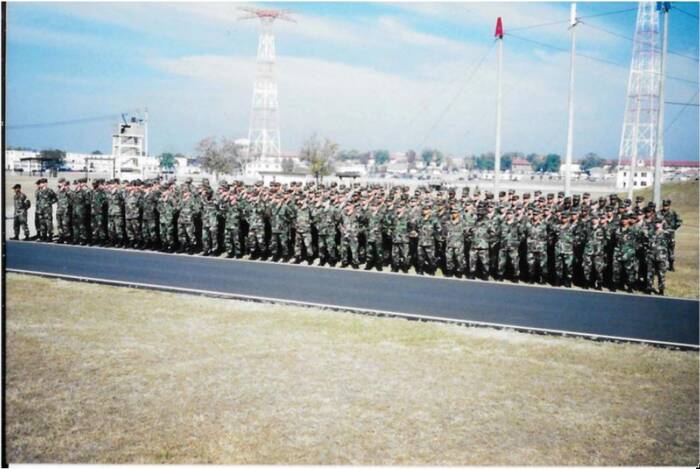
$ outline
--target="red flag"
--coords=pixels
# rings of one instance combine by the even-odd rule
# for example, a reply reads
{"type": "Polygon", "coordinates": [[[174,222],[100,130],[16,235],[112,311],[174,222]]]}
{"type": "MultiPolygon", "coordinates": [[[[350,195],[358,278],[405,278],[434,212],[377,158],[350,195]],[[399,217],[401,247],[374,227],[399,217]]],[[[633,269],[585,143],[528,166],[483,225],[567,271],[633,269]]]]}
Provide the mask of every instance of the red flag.
{"type": "Polygon", "coordinates": [[[495,37],[497,37],[502,40],[504,33],[503,35],[503,30],[502,21],[501,17],[498,17],[496,27],[495,33],[495,37]]]}

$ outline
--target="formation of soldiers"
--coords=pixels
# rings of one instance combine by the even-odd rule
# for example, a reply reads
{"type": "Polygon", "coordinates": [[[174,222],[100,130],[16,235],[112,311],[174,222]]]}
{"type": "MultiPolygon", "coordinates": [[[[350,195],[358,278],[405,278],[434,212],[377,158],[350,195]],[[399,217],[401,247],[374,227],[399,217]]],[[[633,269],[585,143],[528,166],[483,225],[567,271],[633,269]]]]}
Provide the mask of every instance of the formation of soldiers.
{"type": "MultiPolygon", "coordinates": [[[[213,189],[206,178],[196,187],[190,177],[181,184],[156,180],[94,180],[90,186],[85,178],[70,183],[60,178],[57,193],[48,187],[46,178],[37,181],[35,220],[38,240],[53,242],[53,207],[55,203],[59,243],[86,244],[209,255],[300,262],[348,266],[407,272],[412,266],[418,274],[434,274],[439,268],[444,275],[502,279],[567,286],[574,284],[587,288],[653,292],[664,293],[666,271],[674,269],[675,232],[683,223],[667,199],[660,208],[638,196],[635,201],[621,199],[615,194],[593,200],[588,193],[565,198],[564,193],[542,195],[541,191],[519,195],[511,190],[496,194],[463,188],[458,199],[456,190],[425,187],[412,190],[406,186],[395,186],[298,183],[265,185],[221,182],[213,189]]],[[[30,204],[19,186],[15,186],[15,240],[22,227],[27,238],[26,212],[30,204]]]]}

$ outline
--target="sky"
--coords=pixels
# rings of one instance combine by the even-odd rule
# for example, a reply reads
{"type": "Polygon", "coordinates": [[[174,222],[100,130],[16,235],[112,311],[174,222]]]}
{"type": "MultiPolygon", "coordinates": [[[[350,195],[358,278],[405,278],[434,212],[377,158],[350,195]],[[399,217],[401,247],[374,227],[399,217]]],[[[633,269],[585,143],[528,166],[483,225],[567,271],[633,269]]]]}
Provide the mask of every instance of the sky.
{"type": "MultiPolygon", "coordinates": [[[[281,143],[284,152],[295,152],[313,134],[339,142],[341,149],[407,151],[433,147],[457,156],[495,150],[497,50],[493,34],[496,18],[502,16],[506,33],[503,45],[503,151],[566,153],[570,46],[569,3],[325,3],[321,2],[247,3],[12,3],[7,6],[6,144],[40,149],[53,147],[76,152],[111,151],[111,133],[117,121],[105,119],[71,125],[12,128],[18,126],[115,115],[138,108],[149,108],[149,153],[178,152],[192,155],[198,141],[206,137],[239,138],[248,134],[259,25],[257,20],[240,20],[240,6],[291,9],[296,22],[275,22],[281,143]]],[[[574,158],[593,152],[608,158],[618,158],[632,48],[637,3],[578,2],[578,15],[584,22],[576,27],[577,56],[575,78],[574,158]]],[[[696,3],[673,3],[684,11],[670,10],[669,45],[666,102],[698,103],[698,7],[696,3]]],[[[698,160],[698,106],[666,105],[666,159],[698,160]]]]}

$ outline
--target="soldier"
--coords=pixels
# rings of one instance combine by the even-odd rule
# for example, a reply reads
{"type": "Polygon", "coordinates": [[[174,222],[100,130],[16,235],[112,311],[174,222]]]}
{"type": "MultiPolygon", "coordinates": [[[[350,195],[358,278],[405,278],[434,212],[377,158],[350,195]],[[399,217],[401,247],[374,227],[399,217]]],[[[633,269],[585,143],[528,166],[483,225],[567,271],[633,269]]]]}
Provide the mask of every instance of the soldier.
{"type": "Polygon", "coordinates": [[[12,187],[15,192],[14,197],[14,216],[13,223],[14,235],[13,240],[19,240],[19,235],[21,229],[24,233],[24,239],[25,241],[29,239],[29,230],[27,220],[27,213],[31,205],[31,203],[26,195],[21,190],[21,184],[16,184],[12,187]]]}
{"type": "Polygon", "coordinates": [[[358,239],[359,231],[359,220],[353,203],[347,203],[342,211],[340,226],[341,235],[340,250],[340,257],[343,267],[351,264],[356,270],[359,266],[359,243],[358,239]]]}
{"type": "Polygon", "coordinates": [[[239,202],[238,195],[234,188],[228,192],[228,197],[223,205],[223,211],[225,215],[224,236],[224,244],[228,258],[243,256],[243,248],[241,242],[241,214],[242,210],[239,202]]]}
{"type": "Polygon", "coordinates": [[[90,195],[86,185],[87,179],[82,178],[74,181],[74,188],[70,193],[72,212],[72,221],[73,235],[72,240],[74,244],[87,245],[91,229],[89,228],[90,202],[90,195]]]}
{"type": "Polygon", "coordinates": [[[219,236],[218,229],[218,213],[219,207],[217,202],[214,197],[214,191],[207,185],[202,192],[201,200],[202,202],[202,234],[203,250],[202,255],[206,256],[219,254],[219,249],[218,240],[219,236]]]}
{"type": "Polygon", "coordinates": [[[591,219],[591,224],[586,233],[586,238],[583,253],[582,263],[584,278],[584,287],[592,287],[600,291],[604,280],[607,267],[607,247],[609,240],[608,229],[600,222],[601,216],[597,215],[593,215],[591,219]]]}
{"type": "Polygon", "coordinates": [[[57,197],[54,191],[48,187],[48,182],[46,178],[41,178],[36,183],[38,187],[36,195],[36,209],[35,220],[37,228],[37,236],[39,240],[47,242],[52,242],[53,234],[53,204],[57,202],[57,197]]]}
{"type": "Polygon", "coordinates": [[[68,182],[63,178],[59,178],[58,182],[57,201],[56,215],[58,231],[58,243],[68,243],[72,242],[72,229],[71,218],[72,210],[70,194],[70,187],[68,182]]]}
{"type": "Polygon", "coordinates": [[[248,225],[247,244],[249,254],[252,258],[266,256],[267,250],[265,239],[264,205],[261,197],[261,193],[256,189],[255,193],[251,195],[245,207],[245,217],[248,225]]]}
{"type": "Polygon", "coordinates": [[[654,229],[649,235],[647,258],[646,289],[646,293],[653,293],[654,276],[658,277],[658,294],[663,296],[665,288],[665,276],[668,266],[669,252],[668,254],[669,230],[664,229],[665,219],[659,215],[654,221],[654,229]]]}
{"type": "Polygon", "coordinates": [[[366,249],[367,257],[365,270],[369,270],[374,267],[381,272],[384,259],[383,246],[383,231],[385,223],[385,215],[382,209],[380,199],[373,200],[369,211],[366,216],[367,226],[367,247],[366,249]]]}
{"type": "Polygon", "coordinates": [[[95,180],[93,183],[93,189],[90,195],[90,211],[91,235],[91,240],[92,244],[104,245],[107,241],[107,235],[105,215],[106,213],[107,197],[101,180],[95,180]]]}
{"type": "Polygon", "coordinates": [[[391,256],[392,270],[397,273],[400,269],[406,271],[410,265],[409,238],[409,224],[410,216],[403,201],[399,201],[396,211],[391,217],[391,230],[392,252],[391,256]]]}
{"type": "Polygon", "coordinates": [[[627,214],[623,217],[621,227],[617,228],[615,234],[616,244],[614,248],[613,263],[613,289],[626,287],[628,292],[632,292],[635,283],[637,279],[637,270],[636,253],[638,242],[638,230],[631,226],[632,220],[634,218],[632,214],[627,214]],[[620,278],[624,270],[625,276],[625,282],[620,278]]]}
{"type": "Polygon", "coordinates": [[[116,247],[121,247],[123,242],[123,213],[124,201],[122,192],[119,186],[119,180],[112,180],[110,182],[107,194],[107,200],[108,206],[107,210],[108,218],[108,225],[109,245],[116,247]]]}
{"type": "Polygon", "coordinates": [[[449,277],[453,275],[461,276],[466,273],[465,244],[465,234],[466,228],[459,209],[454,206],[450,211],[451,219],[444,226],[443,230],[445,241],[445,259],[446,275],[449,277]]]}
{"type": "Polygon", "coordinates": [[[311,211],[305,198],[298,200],[295,212],[295,228],[296,234],[294,242],[294,254],[296,263],[300,263],[304,260],[308,261],[309,265],[313,263],[312,231],[311,233],[312,222],[311,211]]]}
{"type": "Polygon", "coordinates": [[[548,257],[547,248],[549,236],[547,226],[543,221],[539,210],[534,210],[532,214],[532,221],[526,225],[525,234],[527,241],[527,259],[529,279],[531,283],[536,282],[543,284],[548,276],[548,257]]]}
{"type": "Polygon", "coordinates": [[[161,241],[161,249],[165,252],[175,252],[177,241],[176,226],[178,201],[176,193],[176,187],[173,183],[169,182],[164,185],[164,187],[158,200],[157,208],[158,212],[159,230],[161,241]]]}
{"type": "Polygon", "coordinates": [[[490,268],[490,254],[489,250],[490,246],[489,242],[494,236],[493,230],[495,229],[495,225],[486,216],[486,212],[482,207],[477,209],[477,220],[470,233],[471,239],[471,244],[469,254],[469,274],[470,278],[474,278],[477,273],[479,263],[481,263],[482,272],[481,276],[484,280],[488,279],[490,268]]]}
{"type": "MultiPolygon", "coordinates": [[[[315,215],[314,220],[318,235],[318,248],[321,266],[327,263],[334,264],[337,260],[338,255],[336,242],[337,226],[339,219],[339,214],[335,205],[329,200],[319,199],[315,215]]],[[[337,198],[334,202],[338,202],[337,198]]]]}
{"type": "Polygon", "coordinates": [[[142,248],[141,220],[142,196],[140,189],[140,181],[136,180],[128,185],[127,190],[127,194],[124,203],[124,208],[127,240],[131,248],[142,248]]]}
{"type": "Polygon", "coordinates": [[[504,278],[508,262],[510,262],[513,272],[513,280],[518,283],[520,275],[520,249],[523,236],[521,223],[516,220],[514,214],[513,210],[509,209],[506,213],[504,222],[500,224],[499,231],[500,246],[499,250],[497,279],[504,278]]]}
{"type": "Polygon", "coordinates": [[[426,205],[422,209],[422,216],[418,221],[417,229],[418,231],[418,246],[416,272],[421,275],[425,272],[434,273],[436,266],[437,266],[435,252],[436,239],[441,230],[439,223],[432,213],[431,207],[426,205]]]}
{"type": "Polygon", "coordinates": [[[186,252],[189,254],[194,254],[196,248],[195,225],[195,220],[196,214],[200,212],[199,204],[197,199],[190,190],[188,185],[186,185],[181,188],[182,193],[178,205],[179,214],[177,221],[177,232],[180,245],[179,252],[186,252]]]}
{"type": "Polygon", "coordinates": [[[144,184],[144,192],[142,202],[142,237],[145,247],[152,249],[157,249],[160,247],[159,232],[159,217],[158,206],[161,195],[159,182],[156,180],[144,184]]]}
{"type": "Polygon", "coordinates": [[[668,270],[674,271],[675,251],[675,232],[682,226],[682,220],[675,210],[671,209],[671,199],[665,199],[662,203],[662,209],[660,213],[666,224],[666,229],[668,232],[668,270]]]}
{"type": "Polygon", "coordinates": [[[569,223],[571,214],[567,211],[562,214],[560,223],[556,229],[555,262],[556,281],[558,285],[563,285],[567,287],[571,287],[574,261],[575,226],[569,223]]]}
{"type": "Polygon", "coordinates": [[[289,228],[291,217],[290,209],[281,193],[277,193],[269,207],[269,216],[271,232],[271,236],[269,248],[274,261],[281,259],[289,260],[288,241],[289,228]]]}

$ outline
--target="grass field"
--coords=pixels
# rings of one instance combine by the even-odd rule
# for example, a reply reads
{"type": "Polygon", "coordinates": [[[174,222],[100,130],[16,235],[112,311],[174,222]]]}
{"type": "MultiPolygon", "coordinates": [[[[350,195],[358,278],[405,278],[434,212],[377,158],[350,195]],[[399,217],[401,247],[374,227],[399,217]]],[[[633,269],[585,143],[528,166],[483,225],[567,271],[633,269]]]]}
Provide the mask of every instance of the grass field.
{"type": "Polygon", "coordinates": [[[8,462],[301,464],[572,465],[696,465],[698,458],[698,354],[629,344],[616,344],[339,313],[308,308],[286,307],[69,282],[14,274],[7,276],[6,427],[8,462]]]}

